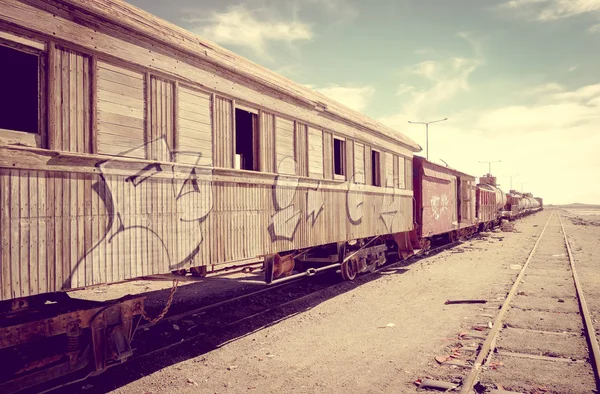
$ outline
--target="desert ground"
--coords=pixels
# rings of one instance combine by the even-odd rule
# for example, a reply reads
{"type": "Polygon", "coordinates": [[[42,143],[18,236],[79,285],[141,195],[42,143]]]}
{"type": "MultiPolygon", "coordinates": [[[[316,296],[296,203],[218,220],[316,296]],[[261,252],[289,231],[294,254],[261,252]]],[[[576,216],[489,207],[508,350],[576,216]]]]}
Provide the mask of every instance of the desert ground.
{"type": "MultiPolygon", "coordinates": [[[[119,393],[301,393],[411,393],[417,390],[416,382],[428,378],[457,382],[466,372],[460,367],[440,364],[439,357],[448,354],[461,334],[477,326],[485,326],[492,320],[551,213],[546,210],[515,222],[515,231],[485,233],[458,246],[408,264],[400,264],[360,278],[351,283],[341,282],[325,291],[304,299],[301,304],[283,308],[269,317],[259,316],[249,324],[238,326],[226,332],[217,332],[111,369],[102,375],[71,386],[65,391],[92,393],[106,392],[119,393]],[[486,299],[486,304],[445,305],[445,300],[486,299]]],[[[600,319],[600,273],[595,255],[600,243],[600,209],[592,215],[561,210],[588,302],[596,320],[600,319]]],[[[252,286],[244,280],[206,279],[184,283],[174,297],[173,311],[181,311],[222,296],[224,289],[233,293],[252,286]]],[[[148,301],[153,313],[161,310],[171,282],[142,281],[92,290],[74,295],[91,298],[113,297],[115,292],[155,291],[148,301]]]]}

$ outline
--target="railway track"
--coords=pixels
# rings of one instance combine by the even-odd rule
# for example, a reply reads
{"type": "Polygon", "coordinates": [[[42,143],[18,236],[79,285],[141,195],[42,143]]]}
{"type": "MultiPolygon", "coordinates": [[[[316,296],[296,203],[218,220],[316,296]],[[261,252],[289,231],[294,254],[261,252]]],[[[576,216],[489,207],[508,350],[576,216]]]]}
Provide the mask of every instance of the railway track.
{"type": "Polygon", "coordinates": [[[598,377],[600,354],[591,317],[577,273],[575,262],[565,231],[560,213],[552,212],[531,252],[499,310],[487,335],[467,334],[463,339],[471,342],[472,355],[466,351],[457,351],[464,357],[453,360],[454,365],[462,366],[468,372],[459,387],[453,387],[462,394],[479,393],[561,393],[597,393],[600,385],[598,377]],[[472,342],[478,338],[482,340],[473,350],[472,342]]]}
{"type": "MultiPolygon", "coordinates": [[[[132,342],[133,354],[121,368],[125,368],[132,363],[143,363],[146,358],[167,351],[178,352],[187,346],[193,347],[199,355],[218,347],[288,318],[311,308],[314,300],[330,292],[334,295],[350,290],[375,278],[375,274],[387,270],[409,265],[421,259],[461,244],[461,240],[436,247],[403,261],[388,263],[370,273],[361,275],[351,282],[340,280],[339,275],[334,275],[335,271],[326,271],[313,276],[300,277],[286,282],[256,289],[216,302],[189,309],[179,313],[168,314],[155,324],[142,321],[137,322],[132,342]]],[[[35,388],[35,393],[79,392],[81,387],[75,384],[90,378],[89,374],[51,387],[35,388]]],[[[98,392],[102,392],[106,387],[102,386],[98,392]]],[[[85,392],[94,393],[93,389],[85,392]]],[[[96,379],[102,380],[104,375],[96,379]]]]}

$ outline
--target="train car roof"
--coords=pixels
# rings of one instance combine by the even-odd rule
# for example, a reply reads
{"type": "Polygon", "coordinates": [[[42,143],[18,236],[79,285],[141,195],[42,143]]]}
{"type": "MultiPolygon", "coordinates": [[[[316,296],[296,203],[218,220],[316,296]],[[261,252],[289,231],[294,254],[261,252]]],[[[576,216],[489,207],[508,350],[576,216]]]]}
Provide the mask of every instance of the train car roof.
{"type": "Polygon", "coordinates": [[[430,161],[420,156],[415,155],[413,159],[414,163],[419,162],[425,164],[429,167],[433,167],[434,170],[450,174],[456,175],[461,177],[468,178],[473,181],[475,181],[476,177],[472,175],[459,171],[453,168],[441,165],[430,161]]]}
{"type": "Polygon", "coordinates": [[[91,15],[97,19],[91,22],[106,25],[113,30],[144,37],[167,46],[185,54],[220,67],[241,76],[246,80],[259,84],[277,93],[286,95],[308,107],[324,112],[335,118],[339,118],[397,141],[414,152],[422,151],[420,146],[407,136],[327,97],[261,66],[218,45],[123,1],[115,0],[59,0],[73,11],[73,7],[84,13],[76,13],[80,21],[91,15]]]}

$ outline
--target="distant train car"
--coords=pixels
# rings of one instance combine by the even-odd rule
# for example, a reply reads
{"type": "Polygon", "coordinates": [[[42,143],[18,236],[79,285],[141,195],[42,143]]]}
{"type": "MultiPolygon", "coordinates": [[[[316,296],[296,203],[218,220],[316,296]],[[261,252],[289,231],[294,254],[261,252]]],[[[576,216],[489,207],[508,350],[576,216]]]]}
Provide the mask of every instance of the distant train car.
{"type": "Polygon", "coordinates": [[[457,240],[459,236],[473,233],[477,226],[475,177],[450,168],[433,163],[419,156],[414,156],[413,163],[413,185],[415,201],[415,228],[416,234],[424,247],[434,238],[447,237],[450,241],[457,240]]]}
{"type": "Polygon", "coordinates": [[[502,211],[507,201],[507,197],[504,192],[497,187],[496,178],[489,174],[484,175],[486,176],[481,177],[477,186],[477,197],[476,212],[479,223],[479,230],[484,231],[500,224],[502,217],[502,211]]]}

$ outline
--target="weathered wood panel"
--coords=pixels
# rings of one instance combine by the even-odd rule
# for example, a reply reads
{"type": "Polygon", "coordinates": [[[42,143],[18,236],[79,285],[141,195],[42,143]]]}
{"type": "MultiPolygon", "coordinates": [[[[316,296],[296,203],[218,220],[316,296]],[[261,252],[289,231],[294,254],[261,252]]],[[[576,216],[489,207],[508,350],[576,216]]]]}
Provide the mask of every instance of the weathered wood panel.
{"type": "Polygon", "coordinates": [[[316,129],[308,126],[308,159],[309,177],[314,178],[322,179],[324,174],[323,163],[323,134],[322,130],[316,129]]]}
{"type": "MultiPolygon", "coordinates": [[[[201,265],[218,265],[263,254],[410,229],[410,194],[394,189],[374,188],[352,183],[284,177],[257,173],[241,178],[236,171],[204,169],[183,164],[174,168],[170,164],[124,161],[116,158],[98,164],[91,158],[86,167],[76,167],[73,172],[43,170],[45,160],[34,160],[41,154],[37,153],[18,162],[20,169],[10,169],[6,166],[23,155],[22,149],[17,156],[6,155],[14,150],[0,147],[0,223],[10,231],[1,231],[0,269],[1,297],[5,299],[115,281],[201,265]]],[[[151,149],[168,152],[168,145],[160,138],[151,149]]],[[[57,158],[57,168],[64,168],[69,162],[69,158],[57,158]]],[[[148,147],[140,146],[138,150],[145,151],[148,147]]]]}
{"type": "Polygon", "coordinates": [[[297,175],[302,176],[308,176],[308,144],[307,129],[307,125],[296,121],[295,139],[296,157],[296,161],[297,175]]]}
{"type": "Polygon", "coordinates": [[[259,151],[260,171],[264,172],[273,173],[275,172],[275,119],[274,115],[267,112],[261,111],[259,123],[260,127],[259,142],[259,151]]]}
{"type": "MultiPolygon", "coordinates": [[[[258,69],[255,65],[249,68],[262,75],[258,77],[240,69],[240,62],[248,62],[232,54],[207,56],[206,48],[215,48],[210,45],[201,50],[196,49],[194,57],[188,58],[179,55],[178,61],[174,62],[169,50],[158,51],[154,49],[155,42],[150,43],[139,40],[137,45],[131,42],[131,31],[115,31],[113,24],[94,24],[88,27],[78,24],[72,17],[73,10],[68,8],[62,10],[40,2],[39,7],[49,7],[48,11],[14,0],[4,0],[3,9],[0,19],[60,40],[76,42],[79,46],[105,55],[119,57],[148,68],[196,82],[222,93],[234,96],[265,108],[276,108],[281,113],[324,128],[334,129],[350,138],[357,138],[362,133],[372,131],[374,144],[381,145],[389,144],[391,149],[398,153],[410,155],[411,148],[417,149],[416,144],[403,135],[399,135],[392,130],[353,111],[349,111],[342,106],[296,84],[290,84],[288,80],[273,79],[274,73],[258,69]],[[238,72],[242,71],[248,80],[254,82],[242,84],[227,77],[234,70],[238,72]],[[225,72],[216,72],[210,63],[222,63],[225,58],[231,63],[223,66],[231,69],[225,72]],[[327,101],[327,110],[322,112],[313,111],[316,105],[327,101]],[[282,91],[286,92],[287,100],[278,100],[282,91]],[[261,86],[257,80],[272,81],[261,86]],[[331,116],[327,112],[337,114],[340,118],[331,116]],[[197,64],[203,64],[203,68],[199,68],[197,64]],[[111,36],[120,34],[121,38],[111,36]],[[404,141],[402,147],[398,141],[404,141]]],[[[110,19],[116,18],[117,24],[122,24],[126,15],[113,10],[118,5],[111,1],[110,6],[104,5],[110,19]]],[[[87,8],[94,7],[94,4],[78,2],[77,7],[87,8]]],[[[156,23],[146,25],[137,20],[137,27],[148,28],[156,23]]],[[[168,32],[162,37],[154,35],[156,40],[166,39],[171,36],[168,32]]],[[[86,19],[91,16],[78,11],[78,18],[86,19]]],[[[189,45],[202,39],[194,36],[189,45]]]]}
{"type": "Polygon", "coordinates": [[[373,181],[373,172],[372,153],[372,149],[369,145],[365,145],[364,153],[365,173],[365,181],[366,185],[372,185],[373,181]]]}
{"type": "Polygon", "coordinates": [[[365,184],[365,148],[364,144],[355,141],[354,146],[354,182],[358,184],[365,184]]]}
{"type": "Polygon", "coordinates": [[[413,166],[412,159],[405,159],[405,171],[406,180],[405,182],[407,191],[408,190],[413,190],[413,166]]]}
{"type": "Polygon", "coordinates": [[[346,148],[345,157],[345,163],[346,167],[345,172],[346,180],[352,180],[353,175],[355,171],[354,166],[354,141],[350,139],[346,139],[345,144],[345,150],[346,148]]]}
{"type": "Polygon", "coordinates": [[[147,141],[150,142],[146,151],[146,157],[152,160],[165,161],[174,161],[170,154],[175,146],[174,125],[175,127],[174,110],[175,105],[174,100],[174,86],[173,82],[168,81],[151,76],[150,81],[149,120],[147,141]],[[162,150],[153,149],[161,145],[150,143],[163,138],[169,150],[169,154],[162,150]]]}
{"type": "Polygon", "coordinates": [[[186,87],[178,86],[178,126],[176,136],[176,152],[177,161],[182,163],[212,166],[213,161],[212,152],[212,128],[211,105],[211,98],[210,94],[195,90],[186,87]]]}
{"type": "Polygon", "coordinates": [[[297,164],[295,160],[294,133],[294,122],[284,118],[276,117],[276,135],[275,139],[276,153],[276,159],[277,173],[286,174],[296,174],[296,170],[297,164]]]}
{"type": "Polygon", "coordinates": [[[323,133],[323,149],[324,155],[323,154],[324,177],[326,179],[333,179],[333,136],[331,132],[325,131],[323,133]]]}
{"type": "Polygon", "coordinates": [[[407,166],[405,158],[403,156],[399,156],[398,159],[397,170],[396,170],[398,175],[397,178],[397,183],[396,187],[400,189],[406,189],[407,185],[406,186],[407,174],[407,166]]]}
{"type": "Polygon", "coordinates": [[[145,83],[143,74],[104,62],[98,61],[96,73],[97,77],[97,149],[99,154],[115,155],[144,158],[144,152],[136,149],[144,144],[145,122],[145,83]]]}
{"type": "Polygon", "coordinates": [[[54,58],[49,63],[53,69],[51,74],[56,77],[48,83],[54,85],[48,90],[56,97],[49,98],[53,116],[49,132],[49,146],[56,150],[84,153],[91,153],[91,118],[90,113],[91,99],[90,90],[91,86],[90,77],[90,58],[77,52],[59,47],[48,52],[54,58]]]}
{"type": "Polygon", "coordinates": [[[214,102],[214,131],[213,135],[214,157],[213,163],[215,167],[226,168],[233,168],[233,162],[234,143],[233,136],[233,105],[232,101],[215,95],[214,102]]]}
{"type": "Polygon", "coordinates": [[[382,186],[387,187],[391,187],[391,188],[395,187],[394,174],[394,161],[393,156],[390,152],[385,152],[382,156],[382,165],[383,171],[382,186]]]}

